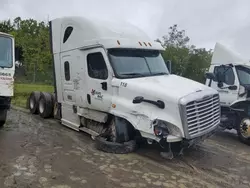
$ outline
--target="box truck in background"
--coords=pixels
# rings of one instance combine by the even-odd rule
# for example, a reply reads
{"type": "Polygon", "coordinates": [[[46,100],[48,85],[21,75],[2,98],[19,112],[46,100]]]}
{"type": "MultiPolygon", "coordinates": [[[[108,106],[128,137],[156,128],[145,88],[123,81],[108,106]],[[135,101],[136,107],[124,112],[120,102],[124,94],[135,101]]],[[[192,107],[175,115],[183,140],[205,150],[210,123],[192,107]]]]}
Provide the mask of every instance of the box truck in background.
{"type": "Polygon", "coordinates": [[[15,45],[13,36],[10,35],[5,33],[0,32],[0,127],[4,125],[6,121],[7,113],[8,110],[10,109],[11,99],[14,93],[14,83],[15,63],[15,45]]]}
{"type": "Polygon", "coordinates": [[[206,73],[206,85],[218,91],[220,96],[221,114],[222,114],[220,127],[227,129],[235,129],[241,142],[250,145],[250,63],[247,59],[242,57],[239,53],[237,53],[225,46],[217,42],[214,49],[212,60],[208,73],[206,73]]]}

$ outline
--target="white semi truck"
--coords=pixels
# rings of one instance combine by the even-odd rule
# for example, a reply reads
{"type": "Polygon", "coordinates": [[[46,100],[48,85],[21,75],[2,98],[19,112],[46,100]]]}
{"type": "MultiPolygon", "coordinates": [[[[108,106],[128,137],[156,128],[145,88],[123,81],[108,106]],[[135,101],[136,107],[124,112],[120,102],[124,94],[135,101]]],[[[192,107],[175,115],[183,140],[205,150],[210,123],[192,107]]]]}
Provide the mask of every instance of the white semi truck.
{"type": "Polygon", "coordinates": [[[75,130],[87,132],[96,140],[97,148],[107,152],[118,153],[132,152],[136,147],[136,140],[138,136],[146,139],[148,143],[157,142],[166,149],[166,153],[169,159],[173,157],[171,146],[175,142],[180,148],[187,147],[212,135],[220,122],[220,114],[219,95],[216,90],[199,83],[170,73],[160,53],[164,50],[160,44],[150,39],[145,33],[134,26],[127,23],[119,23],[96,20],[82,17],[63,17],[50,21],[51,48],[54,62],[55,93],[51,94],[38,91],[32,92],[28,100],[28,107],[33,114],[39,113],[43,118],[54,117],[58,118],[62,124],[75,130]]]}
{"type": "Polygon", "coordinates": [[[210,86],[218,91],[220,96],[221,112],[222,115],[220,127],[227,129],[233,129],[237,130],[238,136],[241,142],[250,145],[250,62],[248,59],[244,58],[238,53],[219,43],[218,42],[215,46],[211,64],[209,70],[209,72],[205,75],[207,76],[206,85],[210,86]]]}
{"type": "Polygon", "coordinates": [[[1,127],[5,124],[7,115],[7,112],[10,108],[11,98],[13,95],[14,86],[15,60],[15,45],[13,36],[10,35],[5,33],[0,32],[0,127],[1,127]]]}

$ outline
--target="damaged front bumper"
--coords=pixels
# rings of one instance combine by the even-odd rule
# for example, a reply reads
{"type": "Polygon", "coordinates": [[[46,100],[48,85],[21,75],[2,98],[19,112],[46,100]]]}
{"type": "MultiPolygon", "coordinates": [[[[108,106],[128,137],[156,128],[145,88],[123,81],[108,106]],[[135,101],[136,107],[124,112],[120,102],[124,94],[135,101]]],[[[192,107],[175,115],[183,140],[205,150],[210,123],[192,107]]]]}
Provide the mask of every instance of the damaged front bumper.
{"type": "Polygon", "coordinates": [[[166,142],[171,143],[175,142],[179,142],[183,140],[183,139],[184,138],[171,135],[169,135],[165,138],[166,140],[166,142]]]}
{"type": "Polygon", "coordinates": [[[195,145],[200,144],[198,143],[202,142],[207,139],[214,135],[216,133],[217,129],[214,129],[214,130],[204,135],[191,139],[186,139],[182,140],[182,147],[184,148],[188,148],[195,145]]]}
{"type": "Polygon", "coordinates": [[[179,142],[182,149],[183,148],[188,148],[192,146],[196,145],[202,142],[206,139],[210,138],[212,136],[216,133],[217,129],[213,129],[215,130],[211,131],[208,133],[201,136],[196,137],[196,138],[191,139],[187,139],[171,135],[169,135],[165,138],[162,138],[159,142],[162,146],[165,145],[165,146],[169,144],[179,142]]]}

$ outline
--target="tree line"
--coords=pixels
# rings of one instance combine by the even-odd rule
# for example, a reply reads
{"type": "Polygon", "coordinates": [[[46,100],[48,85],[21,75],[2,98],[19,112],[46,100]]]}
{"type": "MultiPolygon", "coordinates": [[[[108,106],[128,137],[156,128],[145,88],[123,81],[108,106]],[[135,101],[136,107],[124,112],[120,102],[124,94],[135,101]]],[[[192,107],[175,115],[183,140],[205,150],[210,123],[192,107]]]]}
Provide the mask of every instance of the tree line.
{"type": "MultiPolygon", "coordinates": [[[[0,31],[11,34],[15,37],[16,46],[21,52],[20,60],[22,64],[21,68],[17,68],[17,81],[25,81],[42,82],[51,83],[53,82],[52,65],[52,57],[50,53],[49,34],[49,26],[48,22],[42,21],[38,21],[34,19],[22,19],[18,17],[13,20],[5,20],[0,22],[0,31]]],[[[162,53],[164,60],[170,60],[172,63],[172,73],[182,76],[204,83],[204,74],[208,67],[209,67],[212,55],[212,51],[204,48],[198,48],[190,44],[190,38],[185,34],[185,30],[179,30],[176,24],[168,28],[169,32],[160,39],[156,39],[165,49],[162,53]]]]}

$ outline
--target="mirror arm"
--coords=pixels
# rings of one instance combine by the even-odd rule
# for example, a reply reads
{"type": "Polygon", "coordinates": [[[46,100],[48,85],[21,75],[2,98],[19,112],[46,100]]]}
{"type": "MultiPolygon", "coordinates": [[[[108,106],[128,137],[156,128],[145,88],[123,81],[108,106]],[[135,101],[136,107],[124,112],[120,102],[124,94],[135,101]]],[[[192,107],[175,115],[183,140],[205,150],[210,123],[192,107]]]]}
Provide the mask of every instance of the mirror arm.
{"type": "Polygon", "coordinates": [[[210,78],[208,86],[211,87],[212,82],[212,78],[211,80],[210,78]]]}

